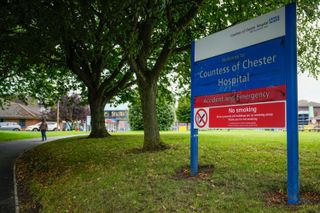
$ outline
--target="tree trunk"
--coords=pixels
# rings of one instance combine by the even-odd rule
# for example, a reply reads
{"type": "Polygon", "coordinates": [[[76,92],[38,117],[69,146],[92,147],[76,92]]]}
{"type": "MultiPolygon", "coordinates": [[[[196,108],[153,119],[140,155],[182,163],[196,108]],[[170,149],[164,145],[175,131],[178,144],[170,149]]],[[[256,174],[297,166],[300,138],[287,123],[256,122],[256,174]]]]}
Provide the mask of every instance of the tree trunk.
{"type": "Polygon", "coordinates": [[[139,91],[142,108],[143,115],[144,133],[144,139],[143,150],[148,151],[155,151],[164,149],[167,146],[161,141],[160,136],[158,122],[156,110],[156,101],[157,89],[157,85],[156,81],[151,80],[146,83],[142,83],[141,81],[138,81],[139,87],[139,91]]]}
{"type": "Polygon", "coordinates": [[[105,125],[105,122],[104,109],[106,102],[107,101],[103,100],[103,96],[98,94],[97,92],[90,92],[89,90],[89,100],[91,116],[91,126],[92,128],[89,137],[92,138],[101,138],[106,137],[111,135],[107,132],[105,125]]]}

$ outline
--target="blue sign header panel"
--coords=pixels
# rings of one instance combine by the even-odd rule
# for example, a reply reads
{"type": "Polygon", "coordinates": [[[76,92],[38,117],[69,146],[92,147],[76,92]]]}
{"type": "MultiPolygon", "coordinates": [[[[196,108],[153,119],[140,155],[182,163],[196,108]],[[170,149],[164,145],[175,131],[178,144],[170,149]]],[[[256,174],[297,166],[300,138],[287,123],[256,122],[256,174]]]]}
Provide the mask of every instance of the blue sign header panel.
{"type": "Polygon", "coordinates": [[[284,37],[280,37],[260,44],[244,48],[207,59],[195,63],[192,72],[192,89],[193,96],[198,96],[214,94],[231,92],[258,88],[285,84],[285,46],[284,37]]]}
{"type": "Polygon", "coordinates": [[[236,25],[219,32],[213,34],[194,42],[192,65],[192,97],[219,94],[281,85],[285,85],[285,65],[286,41],[286,18],[285,7],[284,7],[236,25]]]}

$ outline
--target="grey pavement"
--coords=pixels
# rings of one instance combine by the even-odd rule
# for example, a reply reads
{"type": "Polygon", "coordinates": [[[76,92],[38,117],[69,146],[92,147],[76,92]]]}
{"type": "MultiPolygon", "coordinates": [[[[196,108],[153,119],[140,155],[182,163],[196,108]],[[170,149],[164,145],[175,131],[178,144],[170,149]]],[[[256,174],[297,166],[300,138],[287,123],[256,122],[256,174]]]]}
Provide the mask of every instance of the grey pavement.
{"type": "MultiPolygon", "coordinates": [[[[63,138],[74,137],[70,136],[48,137],[48,141],[41,141],[41,136],[39,132],[39,138],[23,140],[7,142],[0,143],[0,213],[12,213],[16,212],[16,208],[14,188],[14,182],[13,177],[14,179],[13,168],[15,163],[15,159],[23,152],[41,144],[63,138]]],[[[74,135],[75,137],[79,135],[74,135]]]]}

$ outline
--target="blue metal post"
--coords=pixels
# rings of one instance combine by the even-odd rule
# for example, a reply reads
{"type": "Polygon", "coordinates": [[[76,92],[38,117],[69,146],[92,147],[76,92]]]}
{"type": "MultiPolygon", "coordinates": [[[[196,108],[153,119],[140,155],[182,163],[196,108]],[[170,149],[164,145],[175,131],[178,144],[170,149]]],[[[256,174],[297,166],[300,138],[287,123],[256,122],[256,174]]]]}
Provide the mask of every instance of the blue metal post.
{"type": "Polygon", "coordinates": [[[191,170],[190,175],[193,176],[197,176],[198,174],[198,129],[191,129],[191,152],[190,150],[191,158],[191,164],[190,162],[191,170]]]}
{"type": "Polygon", "coordinates": [[[288,64],[287,85],[287,126],[287,155],[288,177],[287,187],[288,197],[288,204],[298,204],[300,199],[299,196],[299,154],[298,147],[299,149],[298,138],[298,112],[297,89],[297,58],[296,35],[296,4],[291,4],[286,7],[286,44],[288,49],[287,60],[288,64]]]}
{"type": "MultiPolygon", "coordinates": [[[[194,96],[192,90],[191,91],[191,120],[190,118],[191,123],[191,127],[190,134],[191,132],[190,141],[190,175],[193,176],[197,176],[198,174],[198,129],[194,129],[194,96]]],[[[191,76],[195,65],[194,58],[195,42],[193,40],[192,44],[191,53],[191,76]]],[[[193,88],[192,85],[192,81],[191,84],[191,88],[193,88]]]]}

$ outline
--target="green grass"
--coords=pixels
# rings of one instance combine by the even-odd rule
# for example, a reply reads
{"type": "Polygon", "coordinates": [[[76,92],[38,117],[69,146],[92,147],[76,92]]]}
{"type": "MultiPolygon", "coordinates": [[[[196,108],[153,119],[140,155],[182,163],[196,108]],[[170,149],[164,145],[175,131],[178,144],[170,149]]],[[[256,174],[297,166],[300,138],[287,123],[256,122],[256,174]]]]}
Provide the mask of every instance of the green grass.
{"type": "MultiPolygon", "coordinates": [[[[205,179],[175,178],[175,172],[184,166],[189,165],[189,134],[167,133],[162,133],[162,139],[172,147],[168,150],[151,153],[139,153],[131,150],[142,147],[143,135],[139,133],[116,134],[112,137],[105,139],[66,139],[42,145],[26,153],[20,161],[18,169],[29,172],[24,174],[28,181],[24,182],[34,196],[34,200],[41,204],[43,212],[193,212],[271,212],[320,212],[320,204],[305,204],[293,207],[284,204],[272,205],[265,203],[265,197],[266,193],[286,192],[286,145],[284,132],[258,131],[211,131],[199,133],[199,164],[213,164],[214,172],[205,179]]],[[[300,169],[301,191],[320,193],[320,133],[300,133],[300,169]]]]}
{"type": "MultiPolygon", "coordinates": [[[[18,140],[28,139],[35,138],[41,138],[41,134],[40,132],[16,131],[0,131],[0,143],[3,142],[18,140]]],[[[88,134],[88,132],[74,131],[48,131],[47,133],[47,137],[62,136],[67,135],[84,134],[88,134]]]]}

